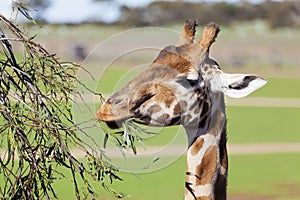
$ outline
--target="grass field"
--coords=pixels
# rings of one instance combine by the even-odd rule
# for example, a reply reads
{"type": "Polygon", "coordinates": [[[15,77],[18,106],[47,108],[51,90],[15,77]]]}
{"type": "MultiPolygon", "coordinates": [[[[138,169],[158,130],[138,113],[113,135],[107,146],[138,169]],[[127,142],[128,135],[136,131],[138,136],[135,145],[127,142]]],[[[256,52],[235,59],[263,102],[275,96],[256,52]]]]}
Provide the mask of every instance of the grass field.
{"type": "MultiPolygon", "coordinates": [[[[229,161],[230,168],[229,172],[228,189],[230,199],[236,196],[243,196],[249,199],[255,199],[259,196],[264,197],[268,197],[275,200],[294,200],[299,199],[300,191],[296,188],[300,188],[300,175],[298,171],[300,167],[299,154],[270,154],[268,155],[250,155],[230,156],[229,161]]],[[[120,173],[124,181],[114,183],[112,187],[119,191],[123,192],[129,195],[126,199],[138,200],[141,199],[145,200],[162,199],[182,199],[184,191],[185,169],[186,157],[182,157],[173,164],[161,170],[150,173],[132,175],[134,174],[120,173]]],[[[64,180],[60,180],[55,184],[60,199],[69,200],[74,199],[73,191],[71,185],[64,180]]],[[[105,191],[97,189],[100,194],[99,199],[115,199],[105,191]]]]}
{"type": "Polygon", "coordinates": [[[231,143],[245,143],[278,142],[300,142],[300,137],[299,133],[300,127],[300,117],[299,119],[300,108],[272,108],[244,107],[228,107],[227,110],[229,141],[231,143]]]}

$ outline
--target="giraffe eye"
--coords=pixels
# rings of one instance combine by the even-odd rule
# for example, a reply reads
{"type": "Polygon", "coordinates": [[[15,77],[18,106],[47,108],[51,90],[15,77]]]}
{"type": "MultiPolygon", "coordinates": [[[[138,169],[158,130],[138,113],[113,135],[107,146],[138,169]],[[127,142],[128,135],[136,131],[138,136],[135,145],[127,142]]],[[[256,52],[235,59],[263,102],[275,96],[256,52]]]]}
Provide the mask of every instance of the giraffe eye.
{"type": "Polygon", "coordinates": [[[193,87],[198,84],[198,80],[194,79],[187,79],[188,83],[193,87]]]}
{"type": "Polygon", "coordinates": [[[177,78],[176,81],[178,83],[186,88],[194,87],[198,85],[199,83],[199,79],[197,79],[194,77],[187,77],[181,76],[177,78]]]}

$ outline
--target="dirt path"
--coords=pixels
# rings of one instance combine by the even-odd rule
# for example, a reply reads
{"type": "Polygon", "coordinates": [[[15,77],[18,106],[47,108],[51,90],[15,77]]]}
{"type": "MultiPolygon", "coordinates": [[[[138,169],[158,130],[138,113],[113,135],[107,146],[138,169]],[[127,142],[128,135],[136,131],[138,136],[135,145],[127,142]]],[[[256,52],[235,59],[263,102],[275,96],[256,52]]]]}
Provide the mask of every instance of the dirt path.
{"type": "Polygon", "coordinates": [[[233,155],[248,154],[259,154],[278,153],[300,153],[300,143],[256,143],[254,144],[229,144],[228,146],[228,150],[229,154],[233,155]]]}
{"type": "Polygon", "coordinates": [[[299,108],[300,106],[300,98],[285,98],[257,97],[246,97],[248,98],[235,99],[231,98],[227,98],[226,100],[226,104],[229,106],[234,106],[253,107],[257,106],[260,107],[276,107],[295,108],[299,108]]]}
{"type": "MultiPolygon", "coordinates": [[[[300,153],[300,143],[258,143],[254,144],[228,144],[228,151],[229,155],[248,155],[259,154],[282,153],[300,153]]],[[[174,145],[170,146],[146,146],[146,149],[140,148],[137,149],[138,155],[134,155],[130,149],[126,153],[126,157],[146,157],[155,155],[164,156],[176,156],[185,155],[186,147],[181,145],[177,146],[174,145]]],[[[118,148],[105,148],[105,153],[108,157],[113,158],[121,158],[122,154],[118,148]]],[[[84,158],[86,153],[79,149],[71,149],[72,153],[78,158],[84,158]]],[[[0,157],[4,160],[7,155],[6,150],[0,150],[0,157]]]]}
{"type": "MultiPolygon", "coordinates": [[[[300,153],[300,143],[262,143],[258,144],[228,144],[228,151],[229,155],[251,155],[256,154],[291,153],[300,153]]],[[[146,149],[140,148],[137,149],[138,155],[134,155],[130,149],[126,153],[126,158],[135,157],[146,157],[155,155],[164,156],[176,156],[185,155],[186,147],[180,145],[176,146],[174,145],[172,146],[146,146],[146,149]]],[[[118,148],[106,148],[105,151],[106,155],[111,158],[121,158],[122,154],[118,148]]],[[[77,156],[75,157],[81,158],[85,156],[85,152],[77,149],[73,149],[72,152],[77,156]]]]}
{"type": "Polygon", "coordinates": [[[229,194],[228,197],[229,200],[272,200],[276,199],[281,196],[275,195],[266,195],[250,194],[229,194]]]}

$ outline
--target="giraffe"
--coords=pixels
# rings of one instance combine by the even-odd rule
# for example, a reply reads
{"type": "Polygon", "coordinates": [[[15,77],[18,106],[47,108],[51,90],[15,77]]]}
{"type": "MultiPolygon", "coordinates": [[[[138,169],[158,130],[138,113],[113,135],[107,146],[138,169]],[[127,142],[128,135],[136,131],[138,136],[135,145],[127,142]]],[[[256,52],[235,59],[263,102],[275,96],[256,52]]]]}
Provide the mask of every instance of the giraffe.
{"type": "Polygon", "coordinates": [[[227,148],[226,115],[225,110],[224,95],[235,98],[244,97],[266,84],[266,80],[255,75],[243,74],[230,74],[223,72],[217,62],[209,57],[209,51],[212,44],[215,40],[219,31],[217,23],[210,23],[204,26],[202,37],[195,42],[195,36],[197,20],[186,20],[178,44],[168,46],[161,50],[158,56],[148,68],[119,91],[115,93],[103,103],[97,111],[97,118],[101,121],[106,122],[109,127],[116,128],[127,119],[131,118],[137,123],[152,126],[165,126],[182,125],[185,129],[188,139],[186,178],[184,195],[186,200],[192,200],[226,199],[228,165],[227,148]]]}

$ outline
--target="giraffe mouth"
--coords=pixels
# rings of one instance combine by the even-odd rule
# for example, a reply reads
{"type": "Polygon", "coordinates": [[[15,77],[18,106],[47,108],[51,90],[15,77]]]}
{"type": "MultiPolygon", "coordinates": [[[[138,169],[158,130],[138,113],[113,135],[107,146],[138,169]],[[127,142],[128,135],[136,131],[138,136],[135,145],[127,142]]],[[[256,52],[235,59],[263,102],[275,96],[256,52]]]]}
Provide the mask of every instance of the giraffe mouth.
{"type": "Polygon", "coordinates": [[[121,128],[124,121],[107,121],[109,122],[105,122],[107,126],[111,129],[117,129],[121,128]]]}
{"type": "Polygon", "coordinates": [[[143,116],[139,113],[135,112],[130,116],[117,117],[109,112],[108,114],[104,112],[100,112],[103,110],[99,110],[97,113],[97,116],[98,120],[104,123],[111,129],[117,129],[122,128],[125,121],[127,120],[131,120],[135,123],[143,125],[149,125],[151,121],[151,117],[149,116],[143,116]]]}
{"type": "Polygon", "coordinates": [[[128,119],[126,118],[115,121],[105,121],[104,123],[111,129],[117,129],[122,128],[125,121],[129,119],[133,120],[132,121],[132,122],[143,125],[149,125],[151,120],[149,116],[144,116],[146,117],[134,118],[128,118],[128,119]]]}
{"type": "Polygon", "coordinates": [[[138,124],[145,125],[149,125],[151,121],[151,118],[148,116],[143,116],[145,117],[135,118],[131,119],[134,120],[132,121],[138,124]]]}
{"type": "Polygon", "coordinates": [[[134,112],[132,116],[125,117],[116,119],[117,118],[109,118],[109,120],[99,120],[105,122],[107,126],[111,129],[118,129],[123,127],[123,123],[127,120],[132,120],[132,122],[143,125],[149,125],[151,122],[151,117],[147,115],[142,115],[138,112],[134,112]]]}

